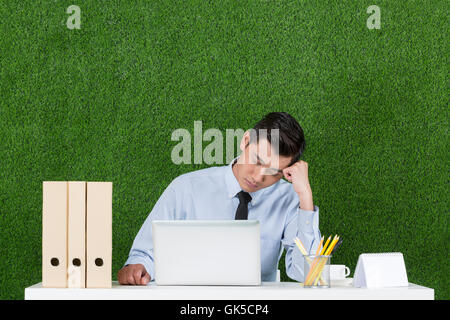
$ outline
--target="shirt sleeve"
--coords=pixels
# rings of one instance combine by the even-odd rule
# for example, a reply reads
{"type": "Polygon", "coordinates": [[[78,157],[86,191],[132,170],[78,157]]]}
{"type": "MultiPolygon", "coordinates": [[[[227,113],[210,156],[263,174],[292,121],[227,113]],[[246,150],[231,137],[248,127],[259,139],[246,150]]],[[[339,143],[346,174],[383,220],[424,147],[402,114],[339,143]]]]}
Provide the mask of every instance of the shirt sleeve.
{"type": "Polygon", "coordinates": [[[286,251],[285,259],[286,273],[292,279],[300,282],[304,282],[304,257],[294,242],[294,238],[298,237],[304,245],[307,252],[313,253],[317,248],[319,244],[321,236],[319,228],[319,208],[315,206],[313,211],[304,210],[300,209],[297,202],[294,208],[291,208],[287,221],[282,239],[282,243],[286,251]]]}
{"type": "Polygon", "coordinates": [[[152,237],[152,220],[175,220],[180,218],[179,204],[177,202],[177,195],[173,187],[173,183],[167,187],[154,206],[152,210],[146,219],[140,230],[135,238],[127,260],[124,265],[125,266],[129,264],[143,264],[150,277],[153,282],[155,273],[154,270],[153,242],[152,237]]]}

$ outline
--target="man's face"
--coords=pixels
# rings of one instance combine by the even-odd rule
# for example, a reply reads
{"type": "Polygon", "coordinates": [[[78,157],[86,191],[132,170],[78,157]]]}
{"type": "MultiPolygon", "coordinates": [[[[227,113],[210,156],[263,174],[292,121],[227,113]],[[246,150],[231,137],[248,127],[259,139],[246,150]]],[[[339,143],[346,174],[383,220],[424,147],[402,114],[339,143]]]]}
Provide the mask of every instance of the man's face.
{"type": "Polygon", "coordinates": [[[236,178],[242,189],[247,192],[253,192],[268,187],[277,182],[283,177],[282,170],[289,166],[292,159],[292,157],[279,156],[275,151],[274,153],[269,142],[266,138],[261,139],[257,142],[250,143],[250,136],[248,130],[243,136],[240,147],[242,153],[233,167],[233,171],[236,178]]]}

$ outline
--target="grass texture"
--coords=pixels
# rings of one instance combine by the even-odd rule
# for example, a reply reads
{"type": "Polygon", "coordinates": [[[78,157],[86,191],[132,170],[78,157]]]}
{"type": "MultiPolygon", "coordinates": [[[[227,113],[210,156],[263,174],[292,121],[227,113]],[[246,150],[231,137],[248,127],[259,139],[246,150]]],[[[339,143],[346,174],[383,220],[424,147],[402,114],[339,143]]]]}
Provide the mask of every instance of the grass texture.
{"type": "MultiPolygon", "coordinates": [[[[171,141],[171,132],[183,127],[192,133],[195,119],[203,121],[203,129],[248,129],[267,112],[284,111],[295,116],[305,131],[308,146],[303,159],[309,163],[309,174],[315,202],[320,208],[320,228],[323,235],[338,234],[345,240],[332,263],[348,265],[354,271],[360,253],[398,251],[403,252],[410,282],[434,288],[436,299],[449,299],[448,166],[448,21],[446,1],[376,1],[381,10],[381,30],[369,30],[366,25],[369,15],[366,11],[373,1],[338,0],[326,1],[113,1],[22,1],[2,0],[0,6],[0,189],[0,299],[24,299],[24,288],[41,281],[42,180],[113,181],[113,280],[127,258],[133,239],[164,188],[179,174],[206,167],[206,164],[176,165],[171,162],[171,150],[178,142],[171,141]],[[81,8],[81,30],[71,30],[66,27],[67,9],[73,3],[81,8]]],[[[287,281],[283,257],[280,263],[283,281],[287,281]]]]}

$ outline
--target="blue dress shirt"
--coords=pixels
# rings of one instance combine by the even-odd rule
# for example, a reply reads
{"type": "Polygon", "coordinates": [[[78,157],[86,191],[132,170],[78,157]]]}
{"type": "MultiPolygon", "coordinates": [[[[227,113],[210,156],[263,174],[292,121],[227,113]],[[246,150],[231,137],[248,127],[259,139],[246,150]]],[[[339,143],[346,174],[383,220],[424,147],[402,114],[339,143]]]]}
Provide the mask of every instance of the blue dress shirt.
{"type": "MultiPolygon", "coordinates": [[[[154,280],[154,266],[152,232],[152,220],[234,220],[239,201],[236,194],[242,190],[232,171],[232,165],[236,158],[229,165],[212,167],[184,174],[174,179],[169,185],[158,200],[136,236],[125,265],[138,263],[144,265],[152,280],[154,280]]],[[[252,199],[249,204],[248,220],[259,220],[260,224],[261,248],[261,281],[275,281],[280,257],[284,248],[286,252],[285,260],[286,272],[290,278],[300,282],[304,281],[304,258],[292,239],[297,236],[311,254],[315,251],[320,241],[319,220],[319,208],[314,205],[314,211],[303,210],[299,208],[299,198],[290,183],[282,179],[276,183],[266,188],[250,193],[252,199]]]]}

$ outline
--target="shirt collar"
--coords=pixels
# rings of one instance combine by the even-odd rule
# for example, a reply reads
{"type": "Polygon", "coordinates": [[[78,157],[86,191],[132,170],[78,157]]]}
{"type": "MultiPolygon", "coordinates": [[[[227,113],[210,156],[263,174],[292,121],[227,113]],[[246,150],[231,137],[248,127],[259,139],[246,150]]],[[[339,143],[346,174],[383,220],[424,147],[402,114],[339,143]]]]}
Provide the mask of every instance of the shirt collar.
{"type": "MultiPolygon", "coordinates": [[[[228,196],[230,199],[238,195],[236,194],[242,190],[232,170],[232,165],[236,162],[239,157],[235,157],[229,164],[226,168],[225,177],[225,181],[227,186],[228,196]]],[[[253,206],[257,203],[263,193],[264,193],[269,189],[270,189],[280,182],[279,181],[273,185],[266,188],[261,189],[254,192],[249,192],[252,198],[250,204],[253,206]]]]}

